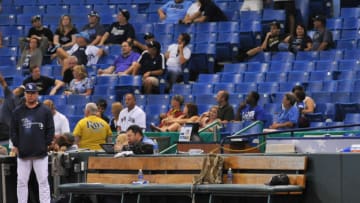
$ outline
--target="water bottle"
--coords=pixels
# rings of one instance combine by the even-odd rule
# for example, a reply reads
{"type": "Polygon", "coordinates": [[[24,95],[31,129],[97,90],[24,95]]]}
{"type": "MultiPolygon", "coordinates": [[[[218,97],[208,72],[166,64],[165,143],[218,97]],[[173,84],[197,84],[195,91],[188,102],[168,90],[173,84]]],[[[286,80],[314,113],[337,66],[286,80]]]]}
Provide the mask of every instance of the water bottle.
{"type": "Polygon", "coordinates": [[[233,169],[229,168],[227,174],[227,184],[232,184],[233,182],[233,175],[232,170],[233,169]]]}
{"type": "Polygon", "coordinates": [[[143,179],[144,177],[142,169],[139,169],[138,174],[138,181],[141,182],[145,179],[143,179]]]}
{"type": "Polygon", "coordinates": [[[155,155],[159,154],[159,147],[156,139],[152,140],[154,141],[153,150],[153,154],[155,155]]]}

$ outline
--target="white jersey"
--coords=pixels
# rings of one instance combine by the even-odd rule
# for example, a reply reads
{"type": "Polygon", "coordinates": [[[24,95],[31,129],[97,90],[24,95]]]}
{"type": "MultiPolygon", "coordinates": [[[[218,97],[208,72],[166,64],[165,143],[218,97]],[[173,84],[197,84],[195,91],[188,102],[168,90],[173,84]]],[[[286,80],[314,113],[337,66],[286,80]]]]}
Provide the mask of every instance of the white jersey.
{"type": "MultiPolygon", "coordinates": [[[[87,45],[86,48],[85,53],[87,57],[87,66],[97,64],[98,60],[99,60],[99,56],[97,54],[99,50],[99,48],[93,45],[87,45]]],[[[66,52],[70,55],[71,55],[79,48],[78,44],[74,44],[71,48],[71,49],[66,52]]]]}
{"type": "MultiPolygon", "coordinates": [[[[168,48],[167,52],[169,53],[169,57],[166,62],[167,67],[171,69],[181,69],[181,65],[178,52],[178,44],[171,44],[168,48]]],[[[191,50],[187,47],[189,46],[185,46],[183,50],[183,52],[184,58],[188,60],[191,56],[191,50]]]]}
{"type": "Polygon", "coordinates": [[[200,7],[200,3],[198,2],[194,2],[188,9],[186,13],[186,15],[192,16],[193,15],[197,12],[199,11],[200,7]]]}
{"type": "Polygon", "coordinates": [[[117,122],[117,126],[120,127],[120,131],[126,131],[129,126],[133,125],[137,125],[142,128],[145,129],[146,127],[146,115],[145,113],[140,107],[136,106],[131,110],[129,112],[127,107],[120,112],[119,117],[119,118],[117,122]]]}
{"type": "Polygon", "coordinates": [[[55,129],[55,135],[62,135],[63,133],[70,132],[69,122],[65,115],[61,114],[60,112],[56,111],[56,112],[53,116],[54,123],[55,129]]]}
{"type": "Polygon", "coordinates": [[[243,11],[261,11],[263,8],[263,0],[244,0],[243,4],[242,5],[240,10],[243,11]]]}

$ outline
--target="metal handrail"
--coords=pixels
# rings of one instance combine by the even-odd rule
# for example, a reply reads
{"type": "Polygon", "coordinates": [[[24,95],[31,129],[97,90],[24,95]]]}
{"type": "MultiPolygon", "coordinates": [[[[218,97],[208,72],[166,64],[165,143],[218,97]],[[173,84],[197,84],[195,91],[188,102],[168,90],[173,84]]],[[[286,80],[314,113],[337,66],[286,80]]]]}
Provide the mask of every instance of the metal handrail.
{"type": "Polygon", "coordinates": [[[319,127],[303,128],[299,128],[283,130],[279,130],[271,132],[267,132],[257,133],[242,135],[238,135],[238,132],[230,136],[225,137],[221,139],[220,143],[221,149],[221,153],[223,153],[223,150],[224,142],[229,139],[238,138],[246,138],[258,136],[266,136],[271,134],[288,133],[290,132],[292,137],[294,136],[294,132],[308,131],[317,130],[327,129],[342,128],[351,127],[360,126],[360,122],[359,124],[353,124],[343,125],[333,126],[319,127]]]}

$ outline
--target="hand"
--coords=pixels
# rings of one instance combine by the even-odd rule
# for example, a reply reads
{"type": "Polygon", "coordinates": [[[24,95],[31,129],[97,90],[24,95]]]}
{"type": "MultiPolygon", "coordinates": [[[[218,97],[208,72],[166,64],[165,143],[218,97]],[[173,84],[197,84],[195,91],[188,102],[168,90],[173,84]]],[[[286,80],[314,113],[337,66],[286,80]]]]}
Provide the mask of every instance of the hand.
{"type": "Polygon", "coordinates": [[[0,82],[1,86],[6,87],[7,85],[6,81],[2,74],[0,72],[0,82]]]}
{"type": "Polygon", "coordinates": [[[269,31],[266,35],[266,37],[271,37],[272,33],[270,32],[269,31]]]}
{"type": "Polygon", "coordinates": [[[99,69],[98,72],[99,75],[103,74],[105,72],[101,69],[99,69]]]}
{"type": "Polygon", "coordinates": [[[55,95],[57,90],[54,88],[50,91],[49,95],[55,95]]]}
{"type": "Polygon", "coordinates": [[[268,127],[271,129],[275,129],[279,128],[279,124],[278,123],[274,123],[268,127]]]}
{"type": "Polygon", "coordinates": [[[17,156],[19,152],[17,147],[13,146],[10,153],[10,156],[17,156]]]}
{"type": "Polygon", "coordinates": [[[147,78],[147,77],[151,76],[151,71],[147,71],[149,72],[145,72],[143,75],[143,79],[147,78]]]}
{"type": "Polygon", "coordinates": [[[167,16],[162,13],[161,14],[160,12],[159,17],[161,21],[165,19],[166,17],[167,16]]]}

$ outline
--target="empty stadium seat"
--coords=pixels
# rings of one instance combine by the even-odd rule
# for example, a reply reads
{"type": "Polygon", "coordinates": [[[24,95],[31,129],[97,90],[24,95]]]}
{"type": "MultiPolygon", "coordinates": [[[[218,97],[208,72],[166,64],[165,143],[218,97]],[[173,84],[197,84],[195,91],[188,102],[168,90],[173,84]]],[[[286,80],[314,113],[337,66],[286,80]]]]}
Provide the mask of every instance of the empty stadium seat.
{"type": "Polygon", "coordinates": [[[242,73],[246,71],[247,69],[247,63],[228,63],[224,65],[224,67],[223,72],[238,73],[242,73]]]}
{"type": "Polygon", "coordinates": [[[318,101],[313,97],[316,103],[316,107],[315,112],[319,112],[323,114],[324,118],[325,119],[330,118],[328,119],[334,120],[335,118],[335,104],[333,103],[322,103],[319,101],[318,101]]]}
{"type": "Polygon", "coordinates": [[[151,104],[164,105],[168,106],[170,103],[170,96],[167,94],[150,94],[148,95],[147,96],[147,100],[146,98],[147,102],[146,100],[147,105],[151,104]]]}
{"type": "Polygon", "coordinates": [[[187,84],[173,84],[172,88],[170,92],[172,93],[170,94],[177,95],[175,94],[184,95],[182,96],[186,95],[190,95],[191,93],[191,85],[187,84]]]}
{"type": "Polygon", "coordinates": [[[277,82],[262,82],[264,83],[259,83],[258,86],[258,93],[274,93],[279,91],[279,86],[277,82]]]}
{"type": "Polygon", "coordinates": [[[202,83],[196,83],[192,84],[192,93],[193,95],[206,94],[212,94],[213,92],[213,86],[212,84],[202,83]]]}
{"type": "MultiPolygon", "coordinates": [[[[269,64],[269,71],[272,72],[287,72],[291,70],[292,70],[292,66],[293,66],[291,62],[275,61],[270,61],[269,64]]],[[[295,60],[294,62],[296,62],[295,60]]]]}
{"type": "Polygon", "coordinates": [[[264,82],[265,78],[265,73],[259,72],[261,73],[253,72],[245,72],[243,76],[243,82],[264,82]]]}
{"type": "Polygon", "coordinates": [[[335,60],[318,60],[316,61],[315,62],[315,66],[314,70],[319,71],[333,71],[338,70],[338,62],[335,60]]]}
{"type": "Polygon", "coordinates": [[[293,72],[288,72],[288,77],[287,75],[288,82],[307,82],[309,78],[309,76],[308,72],[296,71],[291,71],[293,72]]]}
{"type": "Polygon", "coordinates": [[[251,62],[250,61],[247,65],[247,72],[267,72],[269,68],[269,64],[267,63],[251,62]]]}
{"type": "Polygon", "coordinates": [[[287,80],[287,73],[285,72],[266,72],[265,81],[266,82],[286,82],[287,80]]]}
{"type": "Polygon", "coordinates": [[[246,94],[251,91],[257,91],[257,84],[254,82],[242,82],[244,83],[235,84],[235,93],[239,93],[246,94]]]}
{"type": "Polygon", "coordinates": [[[236,84],[242,82],[242,74],[226,73],[222,73],[221,75],[220,82],[225,83],[232,83],[236,84]]]}
{"type": "Polygon", "coordinates": [[[82,105],[88,103],[90,100],[90,96],[79,95],[71,94],[72,95],[68,95],[66,100],[67,102],[67,104],[78,105],[82,105]]]}
{"type": "Polygon", "coordinates": [[[214,83],[213,86],[213,93],[215,93],[215,95],[218,91],[222,90],[226,90],[226,91],[231,93],[234,92],[234,88],[235,88],[233,83],[214,83]]]}
{"type": "Polygon", "coordinates": [[[296,60],[318,60],[319,58],[319,52],[317,51],[301,51],[297,52],[296,56],[296,60]]]}
{"type": "Polygon", "coordinates": [[[216,83],[220,81],[220,76],[217,74],[199,74],[197,82],[200,83],[216,83]]]}
{"type": "Polygon", "coordinates": [[[205,104],[210,105],[208,104],[215,105],[217,104],[216,98],[216,94],[210,93],[212,94],[201,94],[195,95],[195,100],[194,98],[195,103],[199,105],[200,104],[205,104]]]}

